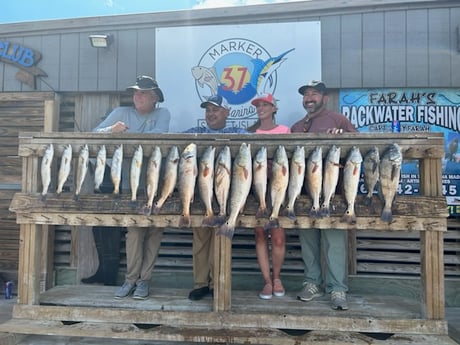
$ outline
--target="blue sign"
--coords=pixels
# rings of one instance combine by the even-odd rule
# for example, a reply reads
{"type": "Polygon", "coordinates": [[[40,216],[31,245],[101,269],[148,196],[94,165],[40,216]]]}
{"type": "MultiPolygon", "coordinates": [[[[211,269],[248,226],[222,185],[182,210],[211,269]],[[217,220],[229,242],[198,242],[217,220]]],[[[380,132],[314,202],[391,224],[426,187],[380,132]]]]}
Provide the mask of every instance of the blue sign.
{"type": "MultiPolygon", "coordinates": [[[[455,215],[460,214],[460,155],[459,151],[460,129],[460,89],[378,89],[356,90],[341,90],[339,104],[341,112],[346,115],[360,132],[443,132],[445,139],[445,155],[442,161],[442,175],[443,193],[446,197],[449,208],[450,214],[455,215]]],[[[400,185],[398,193],[404,195],[419,195],[419,176],[418,161],[404,161],[402,168],[400,185]]],[[[359,192],[364,193],[364,187],[361,183],[359,192]]]]}

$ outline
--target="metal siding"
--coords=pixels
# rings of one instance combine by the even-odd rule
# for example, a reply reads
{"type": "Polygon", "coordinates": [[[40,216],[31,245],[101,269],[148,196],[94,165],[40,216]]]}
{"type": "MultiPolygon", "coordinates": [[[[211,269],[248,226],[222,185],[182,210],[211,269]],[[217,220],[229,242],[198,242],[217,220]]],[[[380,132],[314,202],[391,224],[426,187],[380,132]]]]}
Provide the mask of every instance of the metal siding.
{"type": "Polygon", "coordinates": [[[155,27],[150,29],[144,29],[138,31],[138,47],[139,53],[137,59],[138,73],[146,74],[155,77],[155,27]]]}
{"type": "Polygon", "coordinates": [[[118,62],[117,58],[118,54],[118,41],[114,40],[110,46],[106,49],[98,49],[98,89],[100,91],[113,90],[117,90],[117,72],[118,62]]]}
{"type": "Polygon", "coordinates": [[[48,91],[57,91],[59,84],[59,77],[60,47],[60,35],[52,35],[48,36],[43,36],[41,52],[42,52],[42,59],[37,66],[42,69],[46,74],[47,72],[47,77],[43,77],[41,80],[37,80],[37,88],[41,90],[48,91]]]}
{"type": "Polygon", "coordinates": [[[342,16],[341,25],[341,43],[342,51],[341,68],[342,74],[341,87],[347,87],[362,86],[362,14],[354,14],[352,15],[346,15],[342,16]]]}
{"type": "Polygon", "coordinates": [[[460,31],[457,34],[457,30],[460,30],[460,8],[451,9],[451,14],[450,18],[451,26],[451,42],[452,52],[451,85],[449,86],[460,88],[460,31]]]}
{"type": "Polygon", "coordinates": [[[136,75],[144,72],[138,72],[137,60],[138,44],[137,45],[138,37],[138,30],[128,30],[126,31],[118,31],[118,39],[119,43],[118,48],[118,64],[117,69],[118,73],[117,88],[118,90],[122,90],[126,88],[126,86],[131,85],[135,80],[136,75]]]}
{"type": "Polygon", "coordinates": [[[394,12],[389,12],[385,13],[385,33],[384,60],[385,68],[384,87],[402,87],[406,86],[406,36],[406,11],[396,11],[394,12]]]}
{"type": "Polygon", "coordinates": [[[454,49],[450,45],[450,18],[448,9],[433,9],[428,11],[428,45],[429,63],[430,67],[429,72],[429,80],[430,86],[441,87],[448,85],[451,85],[451,62],[450,57],[454,49]]]}
{"type": "Polygon", "coordinates": [[[339,87],[341,80],[341,53],[340,30],[340,16],[333,16],[321,18],[321,44],[322,66],[322,78],[329,87],[339,87]]]}
{"type": "Polygon", "coordinates": [[[72,34],[65,34],[61,36],[61,45],[59,71],[59,81],[58,90],[62,92],[63,91],[74,91],[78,90],[79,80],[79,64],[80,36],[77,32],[72,34]]]}
{"type": "Polygon", "coordinates": [[[429,83],[428,73],[429,69],[428,62],[428,31],[427,27],[428,19],[428,14],[427,10],[417,10],[415,11],[408,11],[407,16],[407,86],[412,87],[425,87],[429,83]]]}
{"type": "Polygon", "coordinates": [[[384,56],[383,52],[384,46],[384,17],[383,13],[369,13],[363,15],[363,54],[362,63],[363,85],[361,86],[368,88],[375,87],[379,87],[383,84],[384,76],[384,56]]]}
{"type": "Polygon", "coordinates": [[[79,44],[80,48],[78,52],[79,54],[79,61],[78,80],[79,78],[78,89],[80,91],[93,91],[98,90],[98,59],[99,61],[98,52],[103,48],[93,48],[90,43],[88,37],[88,33],[83,33],[79,35],[79,44]]]}

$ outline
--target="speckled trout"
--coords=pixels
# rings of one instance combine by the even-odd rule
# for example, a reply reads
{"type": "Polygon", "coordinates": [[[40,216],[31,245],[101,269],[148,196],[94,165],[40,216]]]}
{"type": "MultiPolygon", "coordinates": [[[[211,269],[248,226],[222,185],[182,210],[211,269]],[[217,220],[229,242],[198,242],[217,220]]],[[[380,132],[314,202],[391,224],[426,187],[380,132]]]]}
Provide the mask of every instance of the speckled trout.
{"type": "Polygon", "coordinates": [[[62,193],[63,187],[69,175],[71,169],[72,157],[72,147],[70,144],[66,145],[62,154],[59,172],[58,175],[58,184],[56,193],[59,195],[62,193]]]}
{"type": "Polygon", "coordinates": [[[74,200],[79,200],[79,196],[81,192],[81,189],[85,179],[88,170],[89,158],[89,150],[87,144],[85,144],[81,149],[79,153],[79,155],[77,163],[76,180],[76,186],[74,196],[74,200]]]}
{"type": "Polygon", "coordinates": [[[111,179],[114,186],[113,194],[115,195],[119,195],[120,191],[120,187],[122,171],[123,155],[123,144],[119,144],[121,145],[117,146],[114,152],[112,157],[111,174],[111,179]]]}
{"type": "Polygon", "coordinates": [[[44,201],[46,198],[51,180],[51,169],[54,153],[54,148],[53,144],[49,144],[46,149],[41,162],[41,173],[42,187],[42,191],[40,196],[40,200],[44,201]]]}
{"type": "Polygon", "coordinates": [[[94,180],[94,191],[98,193],[100,192],[100,187],[103,182],[104,178],[106,163],[106,149],[105,145],[101,145],[97,153],[95,165],[94,180]]]}

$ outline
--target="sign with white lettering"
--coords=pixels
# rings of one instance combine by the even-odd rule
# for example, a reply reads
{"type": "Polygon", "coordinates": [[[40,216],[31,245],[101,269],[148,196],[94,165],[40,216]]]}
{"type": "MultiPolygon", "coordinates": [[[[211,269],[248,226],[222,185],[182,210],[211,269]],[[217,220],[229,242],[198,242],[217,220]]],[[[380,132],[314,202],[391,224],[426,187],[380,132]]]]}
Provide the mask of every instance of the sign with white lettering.
{"type": "MultiPolygon", "coordinates": [[[[392,132],[396,130],[402,132],[443,132],[445,139],[445,156],[442,162],[442,171],[443,193],[446,197],[449,208],[451,214],[460,214],[460,154],[459,150],[460,130],[460,89],[371,89],[367,90],[340,90],[340,111],[346,115],[360,132],[392,132]]],[[[405,160],[402,169],[399,194],[410,195],[419,194],[419,173],[417,161],[409,162],[405,160]]],[[[359,188],[364,193],[364,185],[359,188]]]]}

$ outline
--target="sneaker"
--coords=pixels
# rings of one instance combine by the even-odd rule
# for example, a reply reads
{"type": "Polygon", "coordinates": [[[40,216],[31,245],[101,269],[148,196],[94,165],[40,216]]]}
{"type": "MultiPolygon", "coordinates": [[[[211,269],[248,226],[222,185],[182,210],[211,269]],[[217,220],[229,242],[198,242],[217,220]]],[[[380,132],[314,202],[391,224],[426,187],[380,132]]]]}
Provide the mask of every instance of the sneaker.
{"type": "Polygon", "coordinates": [[[271,284],[266,284],[261,292],[260,291],[259,296],[262,300],[263,299],[267,300],[272,298],[272,295],[273,289],[271,284]]]}
{"type": "Polygon", "coordinates": [[[273,295],[277,297],[281,297],[285,295],[285,290],[283,286],[282,281],[279,279],[275,279],[273,283],[273,295]]]}
{"type": "Polygon", "coordinates": [[[135,284],[125,281],[123,285],[117,290],[114,297],[118,299],[126,297],[130,295],[134,289],[135,288],[135,284]]]}
{"type": "Polygon", "coordinates": [[[348,310],[348,306],[347,302],[346,293],[343,291],[332,291],[331,294],[331,305],[334,310],[348,310]]]}
{"type": "Polygon", "coordinates": [[[139,280],[137,283],[137,285],[133,295],[134,300],[135,299],[144,299],[148,298],[149,294],[149,284],[147,281],[143,280],[139,280]]]}
{"type": "Polygon", "coordinates": [[[303,286],[302,290],[298,293],[297,298],[303,301],[310,301],[323,295],[323,294],[322,290],[321,292],[318,286],[312,283],[308,283],[303,286]]]}
{"type": "Polygon", "coordinates": [[[188,297],[189,299],[194,301],[203,299],[203,298],[209,294],[211,294],[212,290],[210,290],[208,286],[204,286],[204,287],[194,289],[190,292],[188,297]]]}

